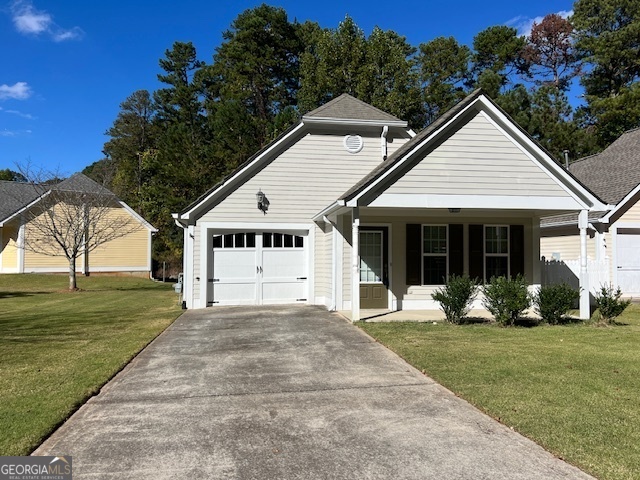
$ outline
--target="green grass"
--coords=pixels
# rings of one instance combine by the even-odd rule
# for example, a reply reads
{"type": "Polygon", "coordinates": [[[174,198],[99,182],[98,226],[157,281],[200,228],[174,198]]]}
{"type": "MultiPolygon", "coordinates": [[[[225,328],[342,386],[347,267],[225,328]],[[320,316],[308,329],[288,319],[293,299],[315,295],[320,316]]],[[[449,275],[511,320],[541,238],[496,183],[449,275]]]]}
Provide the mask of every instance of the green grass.
{"type": "Polygon", "coordinates": [[[640,479],[640,305],[631,305],[617,321],[625,325],[597,327],[591,324],[506,328],[486,324],[457,326],[445,324],[387,323],[359,323],[361,328],[426,374],[490,415],[535,441],[559,457],[602,479],[640,479]]]}
{"type": "Polygon", "coordinates": [[[78,284],[82,291],[71,293],[65,291],[68,280],[66,276],[26,275],[0,275],[0,455],[26,455],[36,448],[48,434],[91,396],[181,313],[170,284],[163,285],[149,280],[126,277],[78,277],[78,284]]]}

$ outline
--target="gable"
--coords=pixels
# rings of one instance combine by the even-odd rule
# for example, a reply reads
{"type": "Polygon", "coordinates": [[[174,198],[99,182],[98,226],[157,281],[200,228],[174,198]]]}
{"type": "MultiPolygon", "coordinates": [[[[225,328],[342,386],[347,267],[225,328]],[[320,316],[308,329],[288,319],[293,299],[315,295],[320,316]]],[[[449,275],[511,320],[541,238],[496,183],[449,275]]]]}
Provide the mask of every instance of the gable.
{"type": "Polygon", "coordinates": [[[502,131],[492,123],[484,112],[480,111],[434,149],[423,156],[419,156],[412,162],[412,166],[398,179],[386,189],[385,193],[392,194],[484,195],[499,196],[536,196],[569,197],[569,193],[564,190],[553,177],[528,155],[502,131]]]}
{"type": "MultiPolygon", "coordinates": [[[[247,179],[217,204],[203,214],[199,221],[248,222],[308,222],[316,214],[346,191],[382,162],[381,140],[379,131],[354,131],[362,136],[363,148],[359,153],[353,154],[346,152],[344,145],[345,133],[315,131],[305,135],[284,151],[264,162],[261,169],[247,179]],[[265,194],[270,203],[268,212],[264,215],[256,206],[256,193],[260,190],[265,194]]],[[[387,151],[390,156],[408,139],[390,134],[388,138],[387,151]]]]}

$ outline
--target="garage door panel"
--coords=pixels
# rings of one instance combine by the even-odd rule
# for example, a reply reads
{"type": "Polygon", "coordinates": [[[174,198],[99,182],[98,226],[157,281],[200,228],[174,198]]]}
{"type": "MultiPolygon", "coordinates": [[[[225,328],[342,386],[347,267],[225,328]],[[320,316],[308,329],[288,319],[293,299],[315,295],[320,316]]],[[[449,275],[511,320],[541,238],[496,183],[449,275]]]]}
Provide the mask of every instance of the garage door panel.
{"type": "Polygon", "coordinates": [[[220,304],[229,304],[233,305],[246,304],[250,305],[256,303],[256,289],[255,280],[250,283],[214,283],[213,290],[213,294],[214,302],[220,304]]]}
{"type": "Polygon", "coordinates": [[[306,301],[308,296],[308,286],[307,275],[308,267],[307,240],[296,234],[247,232],[232,235],[222,234],[214,235],[213,260],[213,275],[211,297],[214,304],[225,305],[292,303],[306,301]],[[246,247],[248,237],[252,240],[250,249],[246,247]]]}
{"type": "Polygon", "coordinates": [[[640,294],[640,234],[636,233],[624,233],[620,232],[617,236],[617,270],[618,284],[625,295],[640,294]]]}
{"type": "Polygon", "coordinates": [[[263,283],[262,286],[263,291],[262,294],[264,301],[270,303],[290,303],[298,301],[306,300],[306,282],[294,282],[290,281],[286,282],[277,282],[263,283]]]}
{"type": "Polygon", "coordinates": [[[256,255],[255,250],[216,250],[214,253],[214,277],[221,280],[226,279],[244,279],[255,283],[256,276],[256,255]]]}
{"type": "Polygon", "coordinates": [[[285,278],[305,276],[306,266],[305,252],[302,250],[263,250],[263,267],[262,274],[264,280],[279,278],[285,278]]]}

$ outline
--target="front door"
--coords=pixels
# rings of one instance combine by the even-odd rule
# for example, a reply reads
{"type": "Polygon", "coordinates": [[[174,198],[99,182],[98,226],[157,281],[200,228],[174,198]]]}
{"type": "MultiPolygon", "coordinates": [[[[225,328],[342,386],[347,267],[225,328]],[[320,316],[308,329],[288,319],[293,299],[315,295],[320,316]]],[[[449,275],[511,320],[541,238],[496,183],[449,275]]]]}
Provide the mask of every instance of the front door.
{"type": "Polygon", "coordinates": [[[360,256],[360,309],[384,309],[388,308],[388,280],[387,243],[388,229],[385,227],[362,227],[359,234],[360,256]]]}

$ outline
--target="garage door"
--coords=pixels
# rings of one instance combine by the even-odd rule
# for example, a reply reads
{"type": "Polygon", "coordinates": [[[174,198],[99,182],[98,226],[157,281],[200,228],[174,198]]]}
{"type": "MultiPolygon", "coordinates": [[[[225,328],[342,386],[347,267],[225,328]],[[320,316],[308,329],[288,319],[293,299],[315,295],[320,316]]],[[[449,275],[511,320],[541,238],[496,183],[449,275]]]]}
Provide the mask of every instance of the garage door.
{"type": "Polygon", "coordinates": [[[213,304],[228,305],[252,305],[286,303],[302,303],[307,301],[308,276],[307,236],[284,232],[241,232],[237,233],[218,234],[213,236],[213,275],[210,298],[213,304]]]}
{"type": "Polygon", "coordinates": [[[635,295],[640,294],[640,231],[636,229],[618,229],[616,238],[617,244],[617,272],[618,284],[625,295],[635,295]]]}

